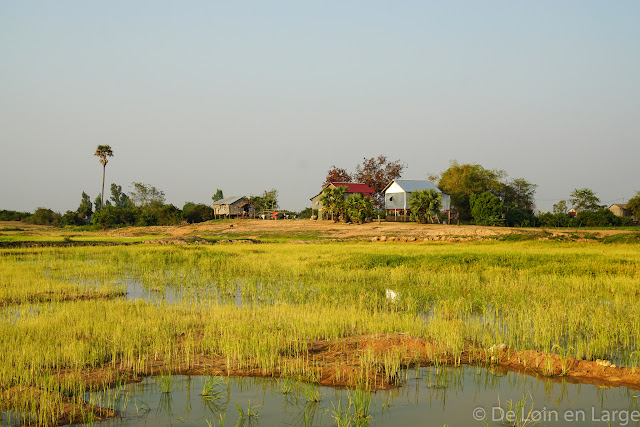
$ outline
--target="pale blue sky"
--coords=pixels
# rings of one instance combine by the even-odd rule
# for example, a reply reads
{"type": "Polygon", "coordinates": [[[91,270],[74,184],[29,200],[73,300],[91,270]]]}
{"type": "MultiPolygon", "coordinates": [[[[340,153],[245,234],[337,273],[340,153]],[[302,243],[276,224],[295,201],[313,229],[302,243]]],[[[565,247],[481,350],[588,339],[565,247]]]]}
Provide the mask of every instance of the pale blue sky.
{"type": "Polygon", "coordinates": [[[32,210],[41,205],[63,212],[78,207],[82,190],[94,197],[100,192],[101,167],[93,153],[98,144],[111,144],[115,154],[107,166],[107,183],[116,182],[127,191],[132,180],[151,184],[165,191],[168,201],[180,207],[187,201],[209,203],[217,187],[227,195],[256,195],[269,188],[279,189],[281,207],[297,210],[310,205],[332,163],[352,170],[363,158],[383,154],[407,163],[404,179],[420,179],[447,168],[451,159],[496,168],[538,184],[538,207],[544,211],[575,188],[590,187],[607,204],[633,196],[640,186],[640,1],[516,1],[383,2],[379,1],[304,2],[118,1],[4,1],[0,5],[0,209],[32,210]]]}

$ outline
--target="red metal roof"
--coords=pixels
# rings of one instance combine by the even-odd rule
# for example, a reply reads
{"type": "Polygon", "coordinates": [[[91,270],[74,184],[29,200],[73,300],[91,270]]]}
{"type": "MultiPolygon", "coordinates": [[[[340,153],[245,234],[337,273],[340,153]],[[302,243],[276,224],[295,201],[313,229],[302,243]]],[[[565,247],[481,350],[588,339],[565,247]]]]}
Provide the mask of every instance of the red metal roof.
{"type": "Polygon", "coordinates": [[[354,193],[369,194],[373,194],[376,192],[365,184],[361,183],[341,182],[331,182],[330,184],[336,187],[340,186],[347,187],[346,193],[354,193]]]}

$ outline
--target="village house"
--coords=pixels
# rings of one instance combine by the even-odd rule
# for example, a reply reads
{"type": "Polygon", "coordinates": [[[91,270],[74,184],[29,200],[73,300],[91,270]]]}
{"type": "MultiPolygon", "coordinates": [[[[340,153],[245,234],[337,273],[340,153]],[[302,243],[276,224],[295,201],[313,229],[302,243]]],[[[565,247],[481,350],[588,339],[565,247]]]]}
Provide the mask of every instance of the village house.
{"type": "Polygon", "coordinates": [[[323,217],[323,206],[320,200],[324,190],[328,187],[334,188],[339,187],[346,187],[345,195],[345,199],[355,194],[360,194],[366,197],[371,197],[376,192],[365,184],[361,183],[343,182],[331,182],[323,186],[322,190],[315,196],[311,198],[313,215],[317,215],[317,219],[328,219],[323,217]]]}
{"type": "Polygon", "coordinates": [[[395,217],[399,220],[408,220],[410,213],[409,201],[413,192],[419,190],[427,190],[432,189],[442,194],[442,211],[450,211],[450,196],[444,193],[430,181],[426,180],[412,180],[396,179],[389,183],[384,189],[385,199],[385,207],[387,220],[393,220],[395,217]]]}
{"type": "Polygon", "coordinates": [[[632,212],[628,209],[626,204],[612,204],[608,209],[615,215],[619,217],[632,217],[632,212]]]}
{"type": "Polygon", "coordinates": [[[229,218],[255,218],[257,206],[252,200],[239,196],[232,196],[213,202],[214,215],[217,217],[220,216],[225,216],[229,218]]]}

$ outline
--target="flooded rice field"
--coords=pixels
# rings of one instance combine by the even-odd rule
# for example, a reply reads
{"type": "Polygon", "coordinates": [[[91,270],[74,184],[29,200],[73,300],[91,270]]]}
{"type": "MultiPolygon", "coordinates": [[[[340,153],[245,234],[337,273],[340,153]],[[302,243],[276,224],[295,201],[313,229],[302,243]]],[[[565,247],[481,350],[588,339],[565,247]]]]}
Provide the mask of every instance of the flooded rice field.
{"type": "Polygon", "coordinates": [[[403,371],[403,386],[395,389],[370,393],[365,391],[329,388],[285,379],[188,376],[160,376],[100,393],[87,393],[85,398],[93,404],[111,407],[117,411],[117,417],[95,425],[114,426],[145,426],[178,425],[183,426],[228,425],[337,426],[348,425],[403,426],[530,425],[569,426],[577,425],[594,426],[640,426],[640,392],[623,388],[605,389],[594,386],[538,379],[516,373],[470,367],[452,368],[430,367],[403,371]]]}

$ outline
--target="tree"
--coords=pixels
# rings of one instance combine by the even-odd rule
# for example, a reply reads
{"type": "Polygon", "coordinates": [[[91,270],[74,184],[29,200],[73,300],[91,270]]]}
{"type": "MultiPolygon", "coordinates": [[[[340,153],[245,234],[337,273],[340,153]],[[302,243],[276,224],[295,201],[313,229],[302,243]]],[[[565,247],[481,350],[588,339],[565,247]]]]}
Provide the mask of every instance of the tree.
{"type": "Polygon", "coordinates": [[[392,180],[400,178],[403,171],[406,167],[406,164],[402,163],[398,160],[394,161],[389,161],[385,155],[380,155],[376,158],[364,158],[362,164],[356,166],[356,171],[352,178],[357,182],[364,183],[375,191],[374,200],[377,207],[384,206],[384,196],[382,192],[384,189],[392,180]]]}
{"type": "Polygon", "coordinates": [[[136,206],[143,207],[153,205],[160,205],[164,204],[165,198],[165,193],[162,191],[157,189],[156,187],[138,182],[132,182],[133,189],[131,198],[136,206]]]}
{"type": "MultiPolygon", "coordinates": [[[[344,203],[347,216],[361,224],[373,216],[374,212],[373,199],[369,197],[364,196],[360,193],[356,193],[347,198],[344,203]]],[[[342,189],[346,187],[338,187],[342,189]]]]}
{"type": "Polygon", "coordinates": [[[461,164],[454,160],[451,163],[450,167],[440,175],[431,175],[429,179],[438,180],[438,188],[443,192],[450,195],[452,205],[459,213],[460,219],[467,220],[472,218],[470,198],[472,194],[481,194],[485,192],[489,192],[496,196],[501,195],[505,185],[501,181],[507,174],[501,170],[492,170],[486,169],[478,164],[461,164]]]}
{"type": "Polygon", "coordinates": [[[559,202],[553,205],[553,214],[567,214],[568,210],[567,201],[565,200],[560,200],[559,202]]]}
{"type": "Polygon", "coordinates": [[[120,208],[126,208],[130,207],[134,204],[127,195],[122,191],[122,187],[112,182],[110,189],[111,193],[111,201],[113,202],[113,206],[120,208]]]}
{"type": "Polygon", "coordinates": [[[185,220],[189,223],[197,223],[207,221],[213,219],[214,215],[214,211],[212,207],[204,204],[196,204],[192,202],[187,202],[183,207],[182,213],[185,220]]]}
{"type": "Polygon", "coordinates": [[[640,191],[638,191],[634,197],[629,200],[626,207],[636,219],[640,219],[640,191]]]}
{"type": "Polygon", "coordinates": [[[93,212],[92,205],[90,198],[90,196],[83,192],[80,204],[76,211],[77,215],[82,218],[86,218],[91,216],[93,212]]]}
{"type": "Polygon", "coordinates": [[[278,208],[278,202],[277,198],[278,196],[278,192],[276,189],[272,189],[268,191],[265,190],[261,196],[252,196],[251,199],[256,203],[263,209],[272,210],[278,208]]]}
{"type": "Polygon", "coordinates": [[[327,212],[335,222],[338,222],[341,215],[345,214],[345,196],[347,187],[341,186],[335,187],[326,187],[323,191],[320,201],[323,206],[323,210],[327,212]]]}
{"type": "Polygon", "coordinates": [[[496,225],[500,223],[503,209],[502,201],[496,196],[488,191],[481,194],[471,194],[470,199],[471,212],[474,220],[477,225],[496,225]]]}
{"type": "Polygon", "coordinates": [[[215,202],[224,198],[223,192],[221,189],[217,189],[215,193],[212,197],[212,200],[215,202]]]}
{"type": "Polygon", "coordinates": [[[427,190],[417,190],[412,193],[408,203],[411,210],[417,221],[423,224],[428,221],[426,220],[433,221],[433,219],[441,209],[442,205],[442,194],[433,189],[429,189],[427,190]]]}
{"type": "Polygon", "coordinates": [[[94,200],[95,212],[98,212],[102,207],[102,199],[100,194],[98,194],[94,200]]]}
{"type": "Polygon", "coordinates": [[[595,212],[601,208],[599,199],[591,189],[587,188],[581,189],[575,189],[571,194],[570,200],[574,209],[578,212],[588,211],[595,212]]]}
{"type": "MultiPolygon", "coordinates": [[[[108,145],[98,145],[98,146],[94,155],[99,157],[99,162],[103,167],[102,188],[100,201],[102,202],[104,199],[104,189],[105,175],[106,165],[108,161],[107,157],[112,157],[113,153],[111,147],[108,145]]],[[[102,207],[102,204],[99,206],[102,207]]],[[[97,205],[96,208],[97,210],[97,205]]]]}
{"type": "Polygon", "coordinates": [[[503,184],[503,187],[501,191],[501,196],[504,206],[514,207],[528,211],[532,211],[535,206],[534,197],[537,185],[529,182],[522,178],[514,179],[507,183],[503,184]]]}
{"type": "Polygon", "coordinates": [[[347,169],[339,168],[333,164],[331,168],[327,173],[323,186],[333,182],[351,182],[352,180],[350,174],[345,170],[347,169]]]}

